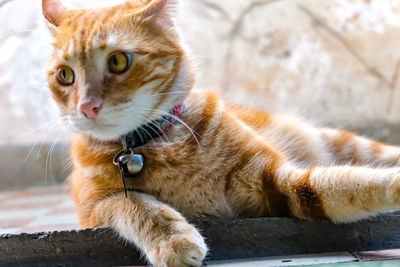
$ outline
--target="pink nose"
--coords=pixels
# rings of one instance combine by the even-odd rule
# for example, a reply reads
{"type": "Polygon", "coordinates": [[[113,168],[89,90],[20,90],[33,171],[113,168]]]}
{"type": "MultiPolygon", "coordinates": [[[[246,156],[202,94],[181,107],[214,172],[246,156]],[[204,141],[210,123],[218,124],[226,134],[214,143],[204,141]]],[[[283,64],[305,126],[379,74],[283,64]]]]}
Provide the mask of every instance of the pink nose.
{"type": "Polygon", "coordinates": [[[86,117],[94,121],[95,121],[98,114],[102,107],[103,102],[101,98],[99,97],[95,97],[97,98],[92,98],[85,102],[81,104],[80,103],[79,109],[86,117]]]}

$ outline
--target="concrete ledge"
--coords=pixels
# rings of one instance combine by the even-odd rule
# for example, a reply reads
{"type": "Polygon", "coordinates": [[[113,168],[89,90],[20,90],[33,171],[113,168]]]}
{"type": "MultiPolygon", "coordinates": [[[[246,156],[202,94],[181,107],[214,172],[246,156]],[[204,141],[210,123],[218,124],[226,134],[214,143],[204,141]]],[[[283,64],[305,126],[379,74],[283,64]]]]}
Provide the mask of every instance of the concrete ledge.
{"type": "MultiPolygon", "coordinates": [[[[234,220],[208,221],[195,223],[202,231],[210,248],[208,260],[227,260],[249,258],[341,251],[348,251],[352,252],[361,251],[400,248],[400,217],[395,215],[388,215],[350,224],[334,224],[326,222],[312,222],[303,220],[286,218],[269,218],[234,220]]],[[[137,265],[144,264],[138,251],[133,247],[124,243],[116,237],[110,229],[88,229],[86,230],[29,234],[11,235],[0,235],[0,266],[12,264],[20,264],[30,266],[37,262],[39,266],[52,266],[60,264],[62,266],[99,266],[122,265],[137,265]]]]}

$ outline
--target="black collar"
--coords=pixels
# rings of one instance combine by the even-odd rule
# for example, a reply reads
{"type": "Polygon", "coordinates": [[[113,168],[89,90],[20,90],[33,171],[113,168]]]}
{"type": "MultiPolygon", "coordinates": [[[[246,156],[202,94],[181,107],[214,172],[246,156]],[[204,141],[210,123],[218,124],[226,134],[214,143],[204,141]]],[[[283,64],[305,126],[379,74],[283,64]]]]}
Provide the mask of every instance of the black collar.
{"type": "Polygon", "coordinates": [[[185,107],[183,103],[180,103],[173,108],[169,114],[164,116],[160,119],[154,120],[121,137],[120,141],[126,151],[126,149],[131,149],[142,146],[146,144],[150,141],[157,138],[161,137],[177,120],[179,120],[184,111],[185,107]]]}

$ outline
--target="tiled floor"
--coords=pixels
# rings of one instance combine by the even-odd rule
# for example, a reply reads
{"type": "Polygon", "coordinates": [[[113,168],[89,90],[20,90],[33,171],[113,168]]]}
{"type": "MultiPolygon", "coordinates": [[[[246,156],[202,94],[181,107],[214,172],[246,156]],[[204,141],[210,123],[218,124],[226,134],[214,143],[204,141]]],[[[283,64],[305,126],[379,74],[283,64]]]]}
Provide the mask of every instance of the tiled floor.
{"type": "Polygon", "coordinates": [[[0,191],[0,234],[8,233],[35,232],[58,230],[66,230],[79,228],[79,224],[74,205],[67,188],[63,186],[58,186],[54,187],[45,187],[14,191],[0,191]]]}

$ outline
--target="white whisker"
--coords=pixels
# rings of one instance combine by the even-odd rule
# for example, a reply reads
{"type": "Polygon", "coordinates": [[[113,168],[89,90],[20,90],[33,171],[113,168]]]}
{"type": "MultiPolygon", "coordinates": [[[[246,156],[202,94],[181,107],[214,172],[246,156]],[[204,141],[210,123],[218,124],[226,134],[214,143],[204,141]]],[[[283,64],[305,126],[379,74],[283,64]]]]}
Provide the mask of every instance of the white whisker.
{"type": "Polygon", "coordinates": [[[18,137],[19,138],[25,137],[37,132],[39,132],[39,134],[36,138],[30,150],[24,160],[24,164],[27,161],[33,152],[37,147],[39,144],[39,151],[37,154],[36,159],[38,159],[39,154],[43,142],[50,133],[50,129],[59,125],[59,123],[57,122],[49,122],[43,126],[35,129],[25,134],[18,137]]]}
{"type": "MultiPolygon", "coordinates": [[[[150,121],[151,126],[150,124],[149,126],[153,131],[158,133],[158,131],[157,131],[158,129],[161,133],[162,129],[160,129],[160,127],[156,125],[153,121],[150,121]],[[156,128],[155,130],[153,127],[153,126],[156,128]]],[[[164,136],[166,140],[167,145],[168,144],[172,143],[171,142],[168,137],[168,136],[163,134],[163,135],[160,136],[161,135],[159,135],[162,140],[164,142],[166,141],[163,138],[164,136]]]]}
{"type": "MultiPolygon", "coordinates": [[[[152,136],[146,129],[142,127],[141,129],[144,131],[145,131],[145,133],[150,137],[148,138],[152,139],[152,136]]],[[[139,131],[138,134],[140,133],[139,131]]]]}
{"type": "Polygon", "coordinates": [[[200,154],[203,155],[203,151],[202,150],[201,145],[197,137],[196,138],[197,133],[183,121],[178,117],[171,114],[167,112],[162,111],[162,110],[153,109],[149,109],[146,111],[151,111],[156,113],[160,115],[166,116],[171,118],[182,124],[183,126],[187,128],[190,133],[193,137],[199,148],[200,154]]]}
{"type": "MultiPolygon", "coordinates": [[[[56,138],[51,144],[47,153],[46,159],[45,170],[46,168],[45,175],[45,184],[47,184],[47,170],[49,167],[49,174],[51,179],[54,180],[52,169],[52,155],[58,140],[59,140],[60,135],[58,134],[56,138]]],[[[64,128],[63,126],[59,124],[57,130],[55,131],[59,132],[63,130],[64,130],[64,128]]]]}

